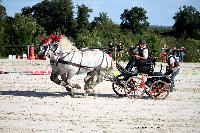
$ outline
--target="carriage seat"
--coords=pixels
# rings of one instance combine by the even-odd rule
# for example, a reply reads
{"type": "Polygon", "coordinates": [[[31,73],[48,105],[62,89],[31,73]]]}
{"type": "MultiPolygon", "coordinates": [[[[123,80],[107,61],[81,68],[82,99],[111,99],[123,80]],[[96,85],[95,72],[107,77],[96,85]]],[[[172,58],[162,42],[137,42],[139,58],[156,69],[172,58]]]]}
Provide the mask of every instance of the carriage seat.
{"type": "Polygon", "coordinates": [[[144,73],[150,75],[154,72],[155,62],[156,61],[155,58],[148,58],[148,59],[144,61],[146,62],[142,62],[136,63],[136,69],[138,70],[137,73],[130,72],[125,69],[117,62],[116,61],[116,66],[118,70],[119,70],[121,74],[129,76],[134,76],[138,74],[139,73],[144,73]]]}
{"type": "Polygon", "coordinates": [[[140,60],[138,64],[136,66],[137,70],[138,68],[138,73],[144,73],[150,75],[154,72],[155,63],[156,59],[151,57],[151,58],[146,59],[148,60],[140,60]]]}

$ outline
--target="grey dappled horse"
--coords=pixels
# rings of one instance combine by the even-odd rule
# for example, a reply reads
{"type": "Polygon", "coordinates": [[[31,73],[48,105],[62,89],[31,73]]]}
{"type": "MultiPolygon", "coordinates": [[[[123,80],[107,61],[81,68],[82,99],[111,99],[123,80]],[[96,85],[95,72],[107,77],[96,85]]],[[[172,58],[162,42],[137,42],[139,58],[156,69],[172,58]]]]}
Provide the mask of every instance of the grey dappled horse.
{"type": "MultiPolygon", "coordinates": [[[[81,85],[72,83],[71,80],[75,74],[77,74],[85,72],[87,73],[87,75],[84,79],[85,84],[84,87],[85,91],[86,89],[86,93],[90,93],[90,90],[94,88],[95,85],[101,82],[102,82],[103,78],[112,68],[112,58],[107,54],[97,49],[91,50],[89,49],[79,50],[73,46],[70,46],[73,44],[69,43],[66,43],[67,38],[65,37],[64,37],[58,41],[53,41],[48,45],[44,47],[40,47],[40,51],[44,51],[41,53],[46,53],[44,54],[56,63],[54,63],[55,67],[55,68],[59,69],[56,71],[61,75],[66,75],[61,78],[66,82],[62,82],[62,85],[66,87],[69,86],[72,88],[80,88],[80,86],[81,85]],[[62,48],[61,44],[64,42],[66,44],[65,48],[62,48]]],[[[69,88],[68,91],[70,90],[69,88]]]]}

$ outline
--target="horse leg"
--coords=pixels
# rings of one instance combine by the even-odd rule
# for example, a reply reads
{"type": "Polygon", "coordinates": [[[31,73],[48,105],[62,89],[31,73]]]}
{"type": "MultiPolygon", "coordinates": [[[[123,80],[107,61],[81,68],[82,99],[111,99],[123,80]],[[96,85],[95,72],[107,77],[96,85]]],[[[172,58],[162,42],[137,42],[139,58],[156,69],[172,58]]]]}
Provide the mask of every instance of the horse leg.
{"type": "Polygon", "coordinates": [[[71,81],[72,78],[75,74],[75,72],[69,71],[71,72],[67,73],[67,79],[65,80],[67,84],[68,85],[69,85],[73,88],[81,89],[81,86],[78,84],[73,84],[71,81]]]}
{"type": "Polygon", "coordinates": [[[99,83],[98,77],[98,73],[96,71],[92,71],[92,72],[87,73],[87,75],[84,79],[85,85],[84,84],[84,89],[86,92],[86,94],[90,94],[91,92],[91,90],[93,90],[95,86],[99,83]]]}
{"type": "Polygon", "coordinates": [[[103,79],[104,73],[101,71],[97,71],[99,72],[95,72],[94,76],[93,74],[92,76],[91,80],[92,78],[91,83],[91,89],[95,89],[93,88],[99,83],[103,81],[103,79]]]}
{"type": "Polygon", "coordinates": [[[90,92],[91,85],[90,87],[93,76],[92,78],[92,72],[88,72],[86,78],[85,76],[84,81],[85,85],[84,83],[84,89],[88,95],[90,92]]]}
{"type": "Polygon", "coordinates": [[[59,85],[60,85],[61,81],[58,79],[59,73],[59,71],[56,71],[52,69],[52,74],[51,72],[50,80],[59,85]]]}
{"type": "Polygon", "coordinates": [[[67,81],[66,73],[63,73],[60,75],[62,80],[60,85],[65,87],[68,92],[72,91],[71,90],[71,87],[68,86],[67,81]]]}
{"type": "Polygon", "coordinates": [[[97,82],[96,80],[97,84],[103,81],[103,80],[105,73],[103,71],[99,70],[99,72],[97,74],[97,82]]]}

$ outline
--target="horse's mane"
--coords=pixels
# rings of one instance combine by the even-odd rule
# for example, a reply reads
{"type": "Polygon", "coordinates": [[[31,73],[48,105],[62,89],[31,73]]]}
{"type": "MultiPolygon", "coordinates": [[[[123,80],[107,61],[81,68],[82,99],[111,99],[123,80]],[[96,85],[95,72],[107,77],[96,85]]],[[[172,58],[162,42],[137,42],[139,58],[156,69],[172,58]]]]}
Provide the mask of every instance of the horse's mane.
{"type": "Polygon", "coordinates": [[[79,49],[77,48],[76,48],[71,38],[65,36],[61,36],[63,37],[60,39],[59,45],[62,50],[73,50],[77,51],[79,49]]]}

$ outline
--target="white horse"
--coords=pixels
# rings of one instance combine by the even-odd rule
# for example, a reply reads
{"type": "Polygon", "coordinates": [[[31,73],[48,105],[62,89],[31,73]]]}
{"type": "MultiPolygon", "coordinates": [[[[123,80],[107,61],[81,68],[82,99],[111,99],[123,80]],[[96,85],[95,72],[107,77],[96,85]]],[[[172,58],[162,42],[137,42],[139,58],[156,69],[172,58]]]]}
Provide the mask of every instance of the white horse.
{"type": "MultiPolygon", "coordinates": [[[[86,93],[90,93],[90,89],[93,89],[95,85],[99,83],[103,80],[103,76],[112,69],[112,58],[107,54],[102,51],[98,50],[99,49],[91,50],[89,49],[79,50],[70,43],[66,43],[69,39],[65,38],[67,37],[62,37],[62,39],[56,39],[51,43],[45,47],[40,47],[41,52],[42,51],[46,51],[42,53],[44,53],[51,59],[49,60],[53,60],[57,63],[54,63],[55,67],[57,68],[60,75],[66,75],[61,79],[65,81],[63,85],[66,87],[68,85],[73,88],[81,88],[79,84],[72,84],[71,80],[75,74],[79,74],[79,72],[87,72],[87,76],[83,79],[85,83],[84,88],[86,91],[86,93]],[[62,43],[64,43],[66,47],[64,48],[63,49],[62,43]]],[[[60,35],[59,37],[56,38],[60,38],[60,35]]]]}

